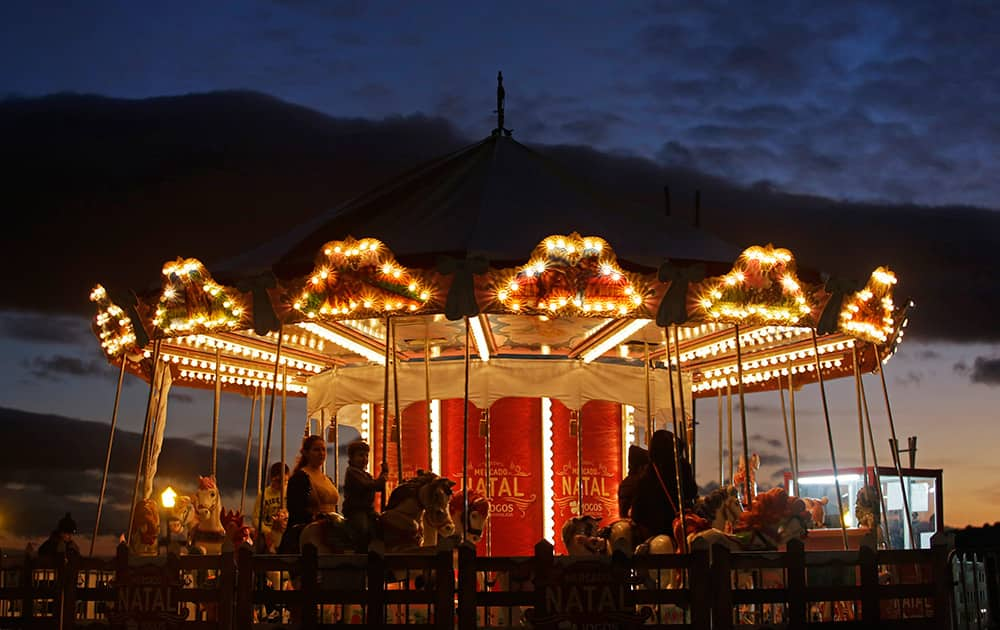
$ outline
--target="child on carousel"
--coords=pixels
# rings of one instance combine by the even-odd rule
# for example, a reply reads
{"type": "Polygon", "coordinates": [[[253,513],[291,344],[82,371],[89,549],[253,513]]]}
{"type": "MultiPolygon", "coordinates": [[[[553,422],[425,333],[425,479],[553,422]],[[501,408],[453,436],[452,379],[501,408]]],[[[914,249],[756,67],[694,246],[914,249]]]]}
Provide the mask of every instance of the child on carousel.
{"type": "Polygon", "coordinates": [[[260,523],[261,533],[259,540],[268,553],[275,553],[279,547],[284,529],[287,523],[286,494],[285,487],[288,481],[289,469],[287,465],[283,466],[281,462],[276,462],[269,468],[269,484],[254,506],[253,525],[260,523]]]}
{"type": "Polygon", "coordinates": [[[343,511],[357,552],[365,553],[375,527],[376,515],[374,504],[376,491],[384,492],[388,475],[388,469],[383,465],[378,478],[374,478],[367,470],[370,453],[370,445],[358,439],[348,446],[348,466],[345,474],[343,511]]]}

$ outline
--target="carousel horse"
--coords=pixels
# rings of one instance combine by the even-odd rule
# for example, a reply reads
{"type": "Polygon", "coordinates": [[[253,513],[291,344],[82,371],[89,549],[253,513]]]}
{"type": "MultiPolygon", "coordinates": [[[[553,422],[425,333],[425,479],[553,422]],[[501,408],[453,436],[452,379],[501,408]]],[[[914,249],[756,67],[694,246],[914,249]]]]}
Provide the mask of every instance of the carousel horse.
{"type": "Polygon", "coordinates": [[[192,499],[188,496],[177,496],[173,507],[167,509],[167,552],[182,555],[188,553],[190,532],[197,522],[192,499]]]}
{"type": "Polygon", "coordinates": [[[221,520],[226,535],[232,543],[234,548],[238,548],[241,544],[246,543],[252,547],[254,535],[254,528],[244,523],[244,517],[240,511],[232,510],[224,510],[221,516],[221,520]]]}
{"type": "Polygon", "coordinates": [[[157,504],[152,499],[140,499],[136,504],[134,514],[133,525],[130,540],[130,551],[137,555],[150,556],[158,554],[158,541],[160,525],[160,519],[157,504]]]}
{"type": "Polygon", "coordinates": [[[817,498],[801,497],[801,499],[805,505],[805,509],[810,515],[813,527],[825,527],[825,507],[829,501],[828,497],[817,498]]]}
{"type": "Polygon", "coordinates": [[[381,531],[384,547],[387,552],[409,552],[417,550],[424,545],[424,528],[436,530],[438,535],[447,537],[454,534],[455,528],[449,510],[449,506],[455,482],[432,472],[418,471],[416,477],[405,481],[392,490],[384,512],[380,516],[377,529],[381,531]]]}
{"type": "Polygon", "coordinates": [[[204,554],[220,554],[226,533],[221,520],[222,509],[221,502],[221,496],[214,477],[210,476],[205,477],[199,476],[199,484],[193,499],[194,510],[196,517],[196,523],[190,535],[192,549],[204,554]]]}
{"type": "Polygon", "coordinates": [[[760,465],[760,458],[757,453],[753,453],[750,457],[750,466],[746,466],[746,459],[741,455],[739,460],[739,464],[737,470],[734,474],[732,484],[739,492],[744,505],[749,505],[753,500],[757,493],[756,475],[760,465]],[[749,497],[744,497],[747,475],[749,475],[749,497]]]}
{"type": "Polygon", "coordinates": [[[608,540],[601,536],[600,519],[589,515],[571,517],[565,522],[561,531],[561,537],[569,556],[604,556],[609,555],[609,547],[608,540]]]}
{"type": "MultiPolygon", "coordinates": [[[[476,546],[482,538],[490,511],[490,504],[487,498],[478,493],[474,492],[470,495],[469,504],[469,518],[463,518],[464,506],[464,490],[453,494],[449,503],[449,513],[455,528],[452,536],[460,541],[464,540],[476,546]]],[[[423,532],[424,536],[424,546],[438,546],[438,530],[433,527],[425,527],[423,532]]]]}
{"type": "Polygon", "coordinates": [[[347,521],[340,513],[323,513],[315,520],[302,528],[299,538],[299,547],[301,551],[309,544],[315,546],[319,554],[336,554],[347,553],[355,548],[347,521]]]}
{"type": "Polygon", "coordinates": [[[747,537],[746,549],[776,550],[791,540],[805,538],[811,518],[802,499],[788,495],[784,489],[779,487],[771,489],[758,495],[750,511],[744,512],[740,515],[739,523],[736,528],[736,535],[747,537]]]}

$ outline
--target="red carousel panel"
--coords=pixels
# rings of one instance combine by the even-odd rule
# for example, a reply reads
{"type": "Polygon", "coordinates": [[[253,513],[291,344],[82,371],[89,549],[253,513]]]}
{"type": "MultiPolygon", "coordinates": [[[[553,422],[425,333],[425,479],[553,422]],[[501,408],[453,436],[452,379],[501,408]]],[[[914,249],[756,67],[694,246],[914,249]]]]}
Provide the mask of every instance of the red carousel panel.
{"type": "MultiPolygon", "coordinates": [[[[622,474],[622,427],[620,403],[607,401],[590,401],[584,405],[582,411],[583,513],[599,518],[605,525],[618,517],[617,493],[622,474]]],[[[553,461],[555,550],[556,554],[566,554],[566,549],[560,536],[563,524],[578,513],[578,476],[577,437],[570,434],[571,413],[560,401],[552,400],[553,439],[553,461]]]]}

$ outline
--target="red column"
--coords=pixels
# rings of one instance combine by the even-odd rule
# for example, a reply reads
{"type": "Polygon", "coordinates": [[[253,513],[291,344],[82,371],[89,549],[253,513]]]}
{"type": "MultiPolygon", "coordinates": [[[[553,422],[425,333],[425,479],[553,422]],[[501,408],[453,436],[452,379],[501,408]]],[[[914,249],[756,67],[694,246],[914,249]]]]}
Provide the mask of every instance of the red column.
{"type": "MultiPolygon", "coordinates": [[[[620,403],[608,401],[589,401],[582,409],[583,444],[582,449],[583,471],[583,513],[600,519],[604,525],[617,518],[617,489],[623,474],[622,453],[623,436],[620,403]]],[[[578,513],[578,476],[577,437],[570,434],[570,410],[559,401],[552,400],[553,435],[553,457],[555,553],[567,553],[561,538],[563,524],[578,513]]]]}

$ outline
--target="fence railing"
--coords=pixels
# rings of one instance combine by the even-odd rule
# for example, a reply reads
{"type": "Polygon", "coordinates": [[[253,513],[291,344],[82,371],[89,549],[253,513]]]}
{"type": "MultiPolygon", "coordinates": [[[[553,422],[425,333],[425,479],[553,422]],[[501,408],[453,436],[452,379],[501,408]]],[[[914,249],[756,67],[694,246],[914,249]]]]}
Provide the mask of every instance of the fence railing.
{"type": "Polygon", "coordinates": [[[830,625],[864,627],[949,628],[952,624],[953,575],[947,546],[915,551],[884,551],[808,552],[795,540],[782,552],[732,553],[721,547],[694,549],[690,554],[584,559],[554,556],[551,545],[542,540],[530,557],[478,557],[472,547],[446,548],[411,554],[378,554],[318,555],[311,546],[301,556],[255,555],[248,546],[216,556],[134,557],[122,545],[115,560],[87,559],[76,554],[48,559],[26,558],[16,566],[0,566],[0,627],[65,628],[85,627],[230,628],[272,627],[277,623],[308,630],[338,623],[435,628],[592,625],[711,628],[756,627],[818,628],[830,625]]]}

